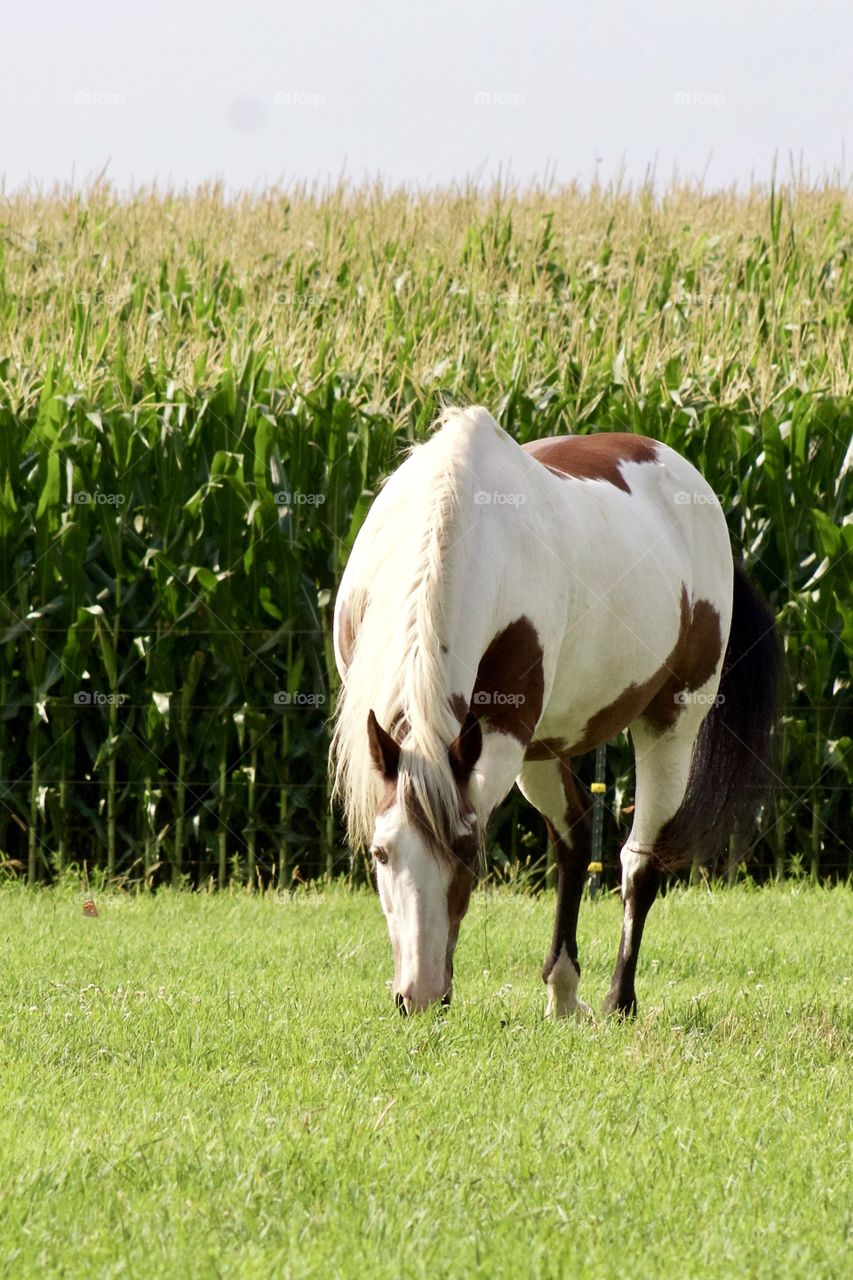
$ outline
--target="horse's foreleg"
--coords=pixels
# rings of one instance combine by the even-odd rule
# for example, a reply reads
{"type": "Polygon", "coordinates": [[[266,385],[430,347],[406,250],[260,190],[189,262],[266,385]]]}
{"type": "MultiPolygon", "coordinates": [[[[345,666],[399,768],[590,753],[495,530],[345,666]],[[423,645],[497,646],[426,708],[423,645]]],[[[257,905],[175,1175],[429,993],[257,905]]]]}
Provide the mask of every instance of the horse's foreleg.
{"type": "Polygon", "coordinates": [[[610,990],[604,1004],[605,1013],[636,1014],[635,977],[640,946],[647,916],[657,894],[661,879],[653,854],[654,844],[663,827],[679,808],[685,792],[695,734],[692,729],[674,734],[659,734],[640,720],[631,726],[636,762],[636,790],[634,823],[629,837],[621,851],[623,920],[619,950],[610,990]]]}
{"type": "Polygon", "coordinates": [[[522,793],[543,815],[557,863],[557,894],[555,924],[551,945],[542,970],[548,993],[546,1016],[554,1018],[589,1012],[588,1007],[576,998],[580,969],[576,934],[579,908],[590,857],[591,837],[590,806],[571,770],[570,762],[555,759],[525,764],[518,781],[522,793]]]}

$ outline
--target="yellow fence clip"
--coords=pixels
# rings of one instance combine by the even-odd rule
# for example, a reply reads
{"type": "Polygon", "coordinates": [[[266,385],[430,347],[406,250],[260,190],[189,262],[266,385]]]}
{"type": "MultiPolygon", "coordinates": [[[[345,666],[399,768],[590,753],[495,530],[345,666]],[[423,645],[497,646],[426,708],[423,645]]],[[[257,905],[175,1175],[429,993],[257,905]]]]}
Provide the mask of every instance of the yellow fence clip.
{"type": "Polygon", "coordinates": [[[601,861],[594,861],[589,863],[588,868],[588,872],[592,874],[600,874],[603,868],[601,861]]]}
{"type": "Polygon", "coordinates": [[[592,794],[600,794],[602,795],[606,793],[606,784],[603,782],[592,782],[590,786],[590,790],[592,794]]]}

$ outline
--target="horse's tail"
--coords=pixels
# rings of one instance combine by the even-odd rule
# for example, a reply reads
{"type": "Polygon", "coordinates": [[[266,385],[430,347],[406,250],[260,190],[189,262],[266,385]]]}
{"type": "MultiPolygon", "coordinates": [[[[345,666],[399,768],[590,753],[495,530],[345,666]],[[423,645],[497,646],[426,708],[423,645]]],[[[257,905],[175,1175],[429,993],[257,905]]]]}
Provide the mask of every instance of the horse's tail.
{"type": "Polygon", "coordinates": [[[694,861],[707,862],[722,855],[731,836],[741,841],[750,830],[762,803],[767,799],[775,775],[773,761],[782,660],[781,646],[772,614],[737,564],[734,569],[733,607],[732,620],[717,699],[702,724],[693,751],[687,789],[679,810],[663,829],[655,847],[655,859],[663,871],[674,871],[694,861]]]}

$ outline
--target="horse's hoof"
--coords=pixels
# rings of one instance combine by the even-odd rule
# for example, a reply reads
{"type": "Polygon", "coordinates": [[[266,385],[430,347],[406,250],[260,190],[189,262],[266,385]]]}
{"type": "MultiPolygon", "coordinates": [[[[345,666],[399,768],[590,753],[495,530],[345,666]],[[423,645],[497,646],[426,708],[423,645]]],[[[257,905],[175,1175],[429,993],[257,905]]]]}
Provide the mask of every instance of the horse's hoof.
{"type": "Polygon", "coordinates": [[[605,1017],[615,1017],[621,1020],[635,1019],[637,1011],[636,997],[631,997],[628,1001],[616,995],[608,995],[603,1006],[603,1013],[605,1017]]]}
{"type": "Polygon", "coordinates": [[[582,1000],[574,999],[571,1003],[559,1001],[553,997],[553,993],[549,993],[549,997],[545,1013],[546,1019],[553,1021],[573,1017],[580,1021],[595,1020],[595,1015],[591,1007],[582,1000]]]}

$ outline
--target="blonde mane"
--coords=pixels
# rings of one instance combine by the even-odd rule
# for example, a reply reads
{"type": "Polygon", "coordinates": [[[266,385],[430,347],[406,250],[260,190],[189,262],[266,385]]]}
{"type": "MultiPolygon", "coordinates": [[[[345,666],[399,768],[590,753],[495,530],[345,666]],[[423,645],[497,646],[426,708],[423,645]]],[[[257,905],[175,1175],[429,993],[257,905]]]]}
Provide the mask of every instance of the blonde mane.
{"type": "Polygon", "coordinates": [[[471,460],[472,435],[485,426],[500,430],[484,409],[448,409],[439,420],[439,429],[426,443],[414,446],[403,466],[392,477],[368,517],[357,546],[358,572],[347,604],[353,647],[337,705],[331,755],[334,796],[343,804],[350,842],[362,845],[370,841],[383,788],[368,751],[367,722],[369,710],[402,746],[398,798],[411,820],[424,822],[439,846],[448,847],[463,825],[459,792],[449,766],[448,747],[461,728],[452,708],[441,648],[449,645],[450,625],[446,610],[448,557],[455,540],[461,501],[472,487],[471,460]]]}

